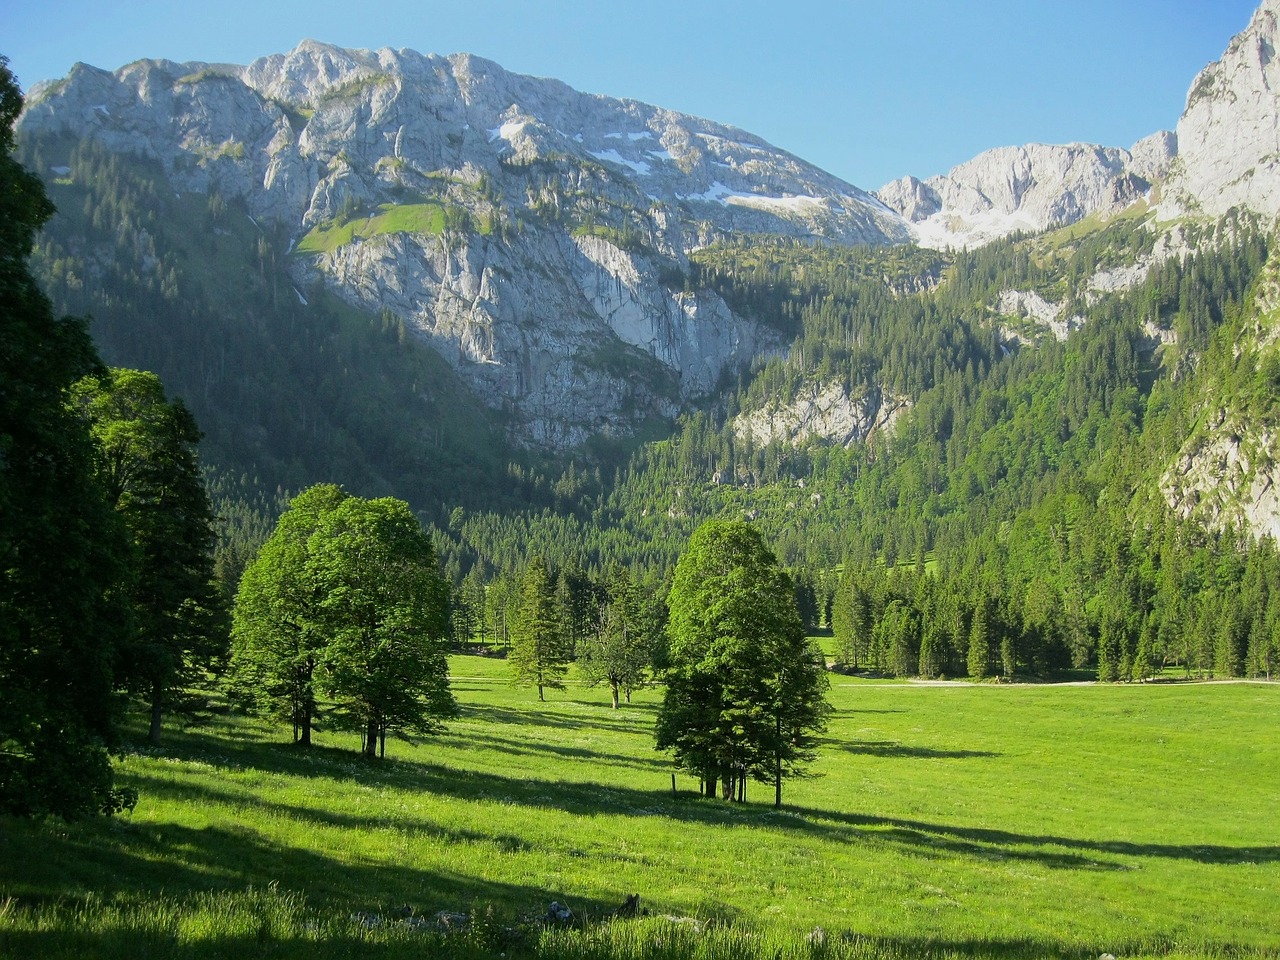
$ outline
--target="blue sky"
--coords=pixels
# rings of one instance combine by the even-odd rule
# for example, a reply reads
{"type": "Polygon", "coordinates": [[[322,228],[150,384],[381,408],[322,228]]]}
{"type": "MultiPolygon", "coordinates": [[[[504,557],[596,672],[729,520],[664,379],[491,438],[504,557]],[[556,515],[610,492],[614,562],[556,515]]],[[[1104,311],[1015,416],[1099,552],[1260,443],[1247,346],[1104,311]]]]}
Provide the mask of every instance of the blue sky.
{"type": "Polygon", "coordinates": [[[1081,140],[1122,147],[1176,122],[1195,73],[1220,56],[1232,36],[1248,24],[1257,0],[785,0],[778,2],[702,0],[598,0],[419,0],[331,4],[320,0],[203,0],[199,3],[95,0],[0,0],[0,50],[23,85],[64,75],[76,60],[112,70],[142,57],[239,63],[290,49],[306,36],[348,47],[408,47],[424,53],[473,52],[518,72],[555,77],[587,92],[629,97],[742,127],[866,189],[898,176],[938,174],[992,146],[1081,140]]]}

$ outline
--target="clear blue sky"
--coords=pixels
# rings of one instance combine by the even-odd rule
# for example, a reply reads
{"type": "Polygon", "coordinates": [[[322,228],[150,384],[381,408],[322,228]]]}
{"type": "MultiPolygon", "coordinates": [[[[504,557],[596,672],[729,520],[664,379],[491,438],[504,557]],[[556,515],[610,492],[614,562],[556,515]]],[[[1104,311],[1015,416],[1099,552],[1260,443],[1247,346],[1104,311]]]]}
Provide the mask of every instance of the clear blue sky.
{"type": "Polygon", "coordinates": [[[76,60],[112,70],[141,57],[240,63],[289,49],[306,37],[350,47],[408,47],[424,53],[474,52],[516,72],[558,78],[581,90],[635,99],[737,125],[868,190],[902,174],[938,174],[990,147],[1031,142],[1087,141],[1126,147],[1144,135],[1175,125],[1195,73],[1221,55],[1231,37],[1247,25],[1257,0],[713,0],[447,0],[368,0],[333,4],[320,0],[203,0],[199,3],[147,0],[0,0],[0,50],[23,85],[63,76],[76,60]]]}

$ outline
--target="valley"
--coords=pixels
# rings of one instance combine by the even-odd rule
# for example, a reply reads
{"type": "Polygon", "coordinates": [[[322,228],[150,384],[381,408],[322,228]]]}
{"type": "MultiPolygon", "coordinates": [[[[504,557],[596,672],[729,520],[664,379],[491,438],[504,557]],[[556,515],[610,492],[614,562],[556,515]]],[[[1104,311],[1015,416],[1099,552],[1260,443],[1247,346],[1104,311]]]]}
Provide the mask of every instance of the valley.
{"type": "Polygon", "coordinates": [[[753,958],[1262,960],[1277,953],[1276,676],[1280,666],[1280,65],[1280,0],[1263,0],[1246,28],[1191,82],[1181,119],[1125,148],[1085,143],[997,147],[934,177],[905,176],[868,192],[738,127],[507,70],[474,55],[353,49],[311,40],[241,65],[142,59],[113,71],[83,64],[22,94],[0,58],[0,848],[0,958],[135,957],[753,958]]]}

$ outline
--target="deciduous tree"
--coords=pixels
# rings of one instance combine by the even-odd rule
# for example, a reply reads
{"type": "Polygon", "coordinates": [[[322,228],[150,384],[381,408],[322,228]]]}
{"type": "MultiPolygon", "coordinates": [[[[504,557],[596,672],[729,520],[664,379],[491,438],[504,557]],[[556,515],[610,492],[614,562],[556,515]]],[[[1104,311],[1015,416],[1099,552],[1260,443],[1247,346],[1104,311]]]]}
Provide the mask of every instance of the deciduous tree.
{"type": "Polygon", "coordinates": [[[320,595],[308,569],[308,542],[324,513],[335,508],[348,495],[334,484],[319,484],[304,491],[291,501],[272,534],[242,575],[234,606],[231,660],[229,678],[233,695],[242,702],[292,725],[294,743],[310,747],[317,716],[318,695],[317,674],[328,641],[320,623],[320,595]]]}
{"type": "Polygon", "coordinates": [[[713,520],[697,528],[677,566],[669,598],[670,665],[667,689],[657,722],[657,747],[671,750],[678,764],[701,777],[708,795],[714,795],[718,784],[725,799],[743,796],[747,777],[775,783],[775,804],[781,805],[781,781],[813,757],[814,734],[824,728],[827,711],[825,665],[808,643],[795,603],[793,586],[755,530],[739,521],[713,520]]]}

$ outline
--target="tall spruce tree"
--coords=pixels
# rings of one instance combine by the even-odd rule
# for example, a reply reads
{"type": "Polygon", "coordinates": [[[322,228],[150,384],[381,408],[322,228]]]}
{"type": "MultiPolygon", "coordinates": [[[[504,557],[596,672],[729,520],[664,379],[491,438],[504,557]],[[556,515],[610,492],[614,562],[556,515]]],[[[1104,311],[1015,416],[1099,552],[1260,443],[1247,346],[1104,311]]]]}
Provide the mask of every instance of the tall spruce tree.
{"type": "Polygon", "coordinates": [[[512,632],[509,659],[514,671],[514,683],[537,686],[539,701],[545,701],[545,689],[564,690],[563,678],[569,665],[569,652],[557,607],[555,591],[544,558],[534,557],[530,561],[520,585],[519,609],[512,632]]]}
{"type": "Polygon", "coordinates": [[[214,578],[215,520],[196,456],[200,432],[182,400],[167,400],[161,380],[153,374],[136,370],[114,369],[82,380],[73,387],[73,403],[89,425],[96,444],[96,473],[128,534],[134,571],[129,592],[134,611],[132,638],[121,648],[120,682],[138,693],[150,706],[149,742],[160,743],[162,717],[169,711],[188,712],[200,701],[189,699],[188,688],[201,681],[214,661],[225,653],[227,636],[225,596],[214,578]]]}

